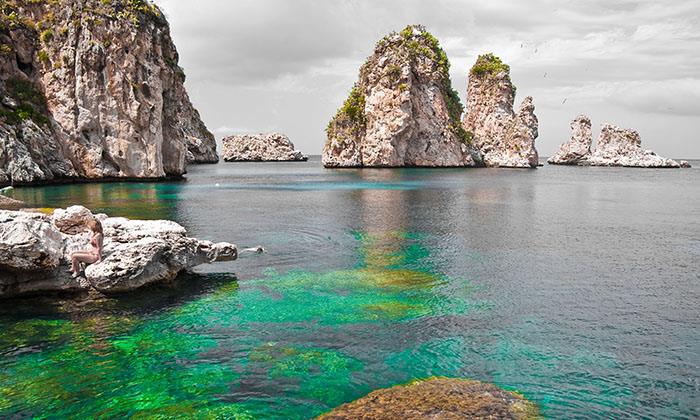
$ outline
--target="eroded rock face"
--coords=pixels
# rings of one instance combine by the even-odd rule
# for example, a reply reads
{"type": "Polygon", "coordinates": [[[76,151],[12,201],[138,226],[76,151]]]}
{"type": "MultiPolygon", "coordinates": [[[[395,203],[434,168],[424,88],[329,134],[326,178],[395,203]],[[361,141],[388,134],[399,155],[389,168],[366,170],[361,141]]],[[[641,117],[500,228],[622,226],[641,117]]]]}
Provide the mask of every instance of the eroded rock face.
{"type": "Polygon", "coordinates": [[[287,136],[279,133],[270,133],[266,134],[257,134],[253,135],[247,134],[227,137],[223,139],[222,157],[226,161],[305,161],[309,158],[300,151],[295,149],[294,145],[287,136]]]}
{"type": "Polygon", "coordinates": [[[130,220],[123,218],[111,218],[104,215],[94,215],[82,206],[74,206],[64,210],[58,209],[51,216],[39,213],[0,211],[0,297],[10,297],[36,293],[85,291],[92,288],[104,293],[114,293],[130,291],[149,284],[172,280],[182,271],[198,265],[219,261],[228,261],[237,259],[237,247],[229,243],[215,243],[188,237],[184,228],[175,222],[130,220]],[[104,229],[104,242],[103,261],[87,266],[84,278],[72,279],[69,271],[71,253],[88,247],[91,234],[82,229],[81,224],[93,218],[100,220],[104,229]]]}
{"type": "Polygon", "coordinates": [[[327,138],[322,157],[323,164],[327,167],[475,166],[481,163],[481,156],[470,146],[469,139],[460,124],[459,119],[463,109],[456,92],[451,87],[448,59],[436,39],[421,26],[409,26],[399,33],[389,34],[378,43],[373,54],[360,69],[359,79],[344,104],[330,122],[327,128],[327,138]]]}
{"type": "Polygon", "coordinates": [[[641,149],[641,138],[638,132],[634,130],[621,128],[609,123],[603,124],[595,148],[591,150],[592,137],[590,118],[580,115],[571,123],[572,135],[569,142],[562,144],[558,152],[547,161],[551,164],[632,167],[659,168],[678,168],[683,166],[678,162],[658,156],[653,151],[641,149]]]}
{"type": "Polygon", "coordinates": [[[535,140],[538,136],[538,120],[534,113],[533,99],[529,96],[524,99],[516,115],[513,108],[516,89],[510,78],[510,68],[490,53],[479,57],[470,71],[467,96],[467,107],[463,122],[463,128],[473,140],[475,146],[483,156],[485,166],[518,167],[537,167],[539,163],[535,140]]]}
{"type": "Polygon", "coordinates": [[[377,390],[358,400],[341,406],[317,418],[327,420],[336,419],[438,419],[541,419],[537,406],[514,393],[505,391],[493,385],[469,380],[441,378],[435,378],[381,390],[377,390]]]}
{"type": "Polygon", "coordinates": [[[100,0],[65,0],[58,2],[37,2],[26,0],[3,0],[0,15],[0,184],[15,184],[78,178],[132,177],[137,178],[157,178],[183,175],[186,162],[214,162],[218,160],[214,138],[201,121],[184,88],[184,73],[178,65],[178,55],[171,39],[167,22],[158,8],[146,0],[104,2],[100,0]]]}
{"type": "Polygon", "coordinates": [[[578,115],[571,123],[571,129],[572,131],[571,138],[568,142],[561,145],[559,151],[547,160],[549,164],[574,165],[585,164],[590,156],[592,140],[591,123],[590,119],[584,115],[578,115]]]}

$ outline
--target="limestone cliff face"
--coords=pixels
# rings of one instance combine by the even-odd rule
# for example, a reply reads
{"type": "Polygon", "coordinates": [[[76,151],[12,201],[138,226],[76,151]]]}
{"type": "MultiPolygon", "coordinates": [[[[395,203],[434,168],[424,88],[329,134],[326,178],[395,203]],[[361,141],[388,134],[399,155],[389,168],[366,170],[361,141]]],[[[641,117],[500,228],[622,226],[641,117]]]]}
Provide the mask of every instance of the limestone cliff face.
{"type": "Polygon", "coordinates": [[[480,155],[471,147],[469,138],[461,127],[459,119],[463,109],[457,94],[451,87],[448,59],[435,38],[421,26],[409,26],[400,32],[389,34],[378,43],[373,54],[360,69],[360,77],[343,106],[329,123],[327,130],[328,138],[323,151],[322,160],[325,167],[361,167],[442,166],[477,166],[480,162],[480,155]]]}
{"type": "Polygon", "coordinates": [[[473,139],[473,143],[482,155],[486,166],[517,167],[537,167],[539,162],[535,142],[538,135],[538,120],[534,113],[533,99],[529,96],[524,99],[517,114],[514,111],[513,107],[516,90],[510,79],[510,68],[490,53],[479,57],[470,72],[468,85],[466,113],[463,120],[463,128],[473,139]]]}
{"type": "Polygon", "coordinates": [[[590,156],[592,140],[591,123],[590,119],[584,115],[579,115],[572,121],[570,126],[572,131],[570,140],[566,143],[562,144],[558,152],[547,160],[549,164],[573,165],[584,164],[590,156]]]}
{"type": "Polygon", "coordinates": [[[571,124],[572,134],[570,141],[562,144],[558,152],[547,161],[551,164],[591,166],[616,166],[658,168],[663,167],[678,168],[683,165],[675,161],[658,156],[653,151],[641,149],[641,138],[638,132],[634,130],[621,128],[609,123],[603,123],[595,149],[591,150],[592,139],[590,118],[580,114],[571,124]]]}
{"type": "Polygon", "coordinates": [[[160,10],[146,0],[53,0],[40,2],[29,0],[0,0],[0,183],[27,183],[75,178],[135,177],[154,178],[183,175],[186,162],[218,162],[214,137],[206,128],[191,103],[183,85],[185,76],[178,64],[178,55],[170,36],[168,24],[160,10]]]}

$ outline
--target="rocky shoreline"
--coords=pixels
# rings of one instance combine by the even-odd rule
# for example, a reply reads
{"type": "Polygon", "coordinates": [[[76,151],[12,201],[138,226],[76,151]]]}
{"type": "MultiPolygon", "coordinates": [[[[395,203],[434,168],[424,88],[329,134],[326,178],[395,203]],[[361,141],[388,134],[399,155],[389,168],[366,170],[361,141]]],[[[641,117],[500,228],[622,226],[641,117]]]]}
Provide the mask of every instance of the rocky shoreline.
{"type": "Polygon", "coordinates": [[[66,209],[57,209],[51,215],[24,211],[12,211],[0,210],[0,298],[52,293],[75,293],[93,290],[106,294],[132,291],[147,285],[171,281],[181,272],[201,264],[235,260],[238,255],[237,247],[229,242],[215,243],[188,237],[185,229],[175,222],[162,220],[154,221],[132,220],[100,214],[94,215],[83,206],[74,206],[66,209]],[[87,249],[90,236],[85,230],[90,219],[100,220],[104,228],[104,248],[102,261],[88,266],[83,277],[72,278],[69,269],[71,252],[87,249]]]}

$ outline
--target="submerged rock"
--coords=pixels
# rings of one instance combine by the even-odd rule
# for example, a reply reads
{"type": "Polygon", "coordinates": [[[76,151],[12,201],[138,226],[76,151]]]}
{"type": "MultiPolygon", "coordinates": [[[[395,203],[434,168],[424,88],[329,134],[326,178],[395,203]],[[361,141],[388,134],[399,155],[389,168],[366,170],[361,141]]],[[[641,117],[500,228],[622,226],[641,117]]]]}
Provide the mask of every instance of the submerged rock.
{"type": "Polygon", "coordinates": [[[186,76],[178,65],[178,54],[172,41],[167,21],[161,11],[147,0],[132,1],[68,0],[57,2],[50,1],[6,0],[0,10],[0,184],[23,184],[79,178],[158,178],[183,175],[186,162],[218,162],[214,137],[206,128],[191,103],[183,84],[186,76]]]}
{"type": "Polygon", "coordinates": [[[329,123],[327,129],[327,138],[322,157],[323,164],[327,167],[475,166],[480,163],[481,157],[471,146],[466,132],[462,129],[459,119],[463,110],[457,93],[452,89],[449,74],[449,60],[436,39],[421,26],[408,26],[399,33],[391,33],[378,42],[373,55],[369,57],[360,70],[359,79],[344,104],[329,123]]]}
{"type": "Polygon", "coordinates": [[[105,293],[114,293],[130,291],[146,285],[173,280],[181,271],[206,263],[235,260],[237,256],[237,246],[229,243],[215,243],[188,237],[184,228],[173,221],[145,221],[94,215],[82,206],[74,206],[65,210],[59,209],[51,215],[30,212],[0,211],[0,297],[7,297],[54,292],[75,292],[93,289],[105,293]],[[88,266],[84,278],[72,279],[69,269],[71,253],[88,247],[91,234],[81,229],[87,221],[94,218],[101,221],[104,231],[104,248],[102,261],[88,266]]]}
{"type": "Polygon", "coordinates": [[[572,135],[569,142],[562,144],[558,152],[547,161],[551,164],[605,166],[660,168],[678,168],[682,165],[673,160],[660,157],[650,150],[644,150],[641,146],[641,138],[638,132],[631,129],[623,129],[612,124],[608,123],[603,124],[595,149],[591,151],[592,136],[590,118],[580,115],[571,123],[572,135]]]}
{"type": "Polygon", "coordinates": [[[591,121],[586,115],[578,115],[571,123],[571,127],[572,133],[569,142],[562,144],[558,152],[547,160],[551,164],[570,165],[574,165],[585,164],[590,157],[592,140],[591,121]]]}
{"type": "Polygon", "coordinates": [[[278,133],[250,135],[248,134],[227,137],[223,139],[223,146],[222,153],[224,161],[304,161],[308,160],[308,156],[304,155],[301,151],[295,150],[294,145],[287,136],[278,133]]]}
{"type": "Polygon", "coordinates": [[[539,163],[535,140],[538,136],[538,121],[535,115],[532,97],[525,97],[516,115],[513,108],[516,89],[510,78],[510,67],[502,62],[499,58],[491,54],[480,55],[470,71],[467,96],[467,109],[463,121],[463,128],[473,140],[475,146],[483,156],[485,166],[518,167],[537,167],[539,163]]]}
{"type": "Polygon", "coordinates": [[[341,406],[317,418],[321,419],[411,419],[542,419],[536,406],[516,393],[505,391],[491,384],[468,380],[441,378],[434,378],[427,380],[413,382],[409,384],[375,391],[360,399],[341,406]]]}

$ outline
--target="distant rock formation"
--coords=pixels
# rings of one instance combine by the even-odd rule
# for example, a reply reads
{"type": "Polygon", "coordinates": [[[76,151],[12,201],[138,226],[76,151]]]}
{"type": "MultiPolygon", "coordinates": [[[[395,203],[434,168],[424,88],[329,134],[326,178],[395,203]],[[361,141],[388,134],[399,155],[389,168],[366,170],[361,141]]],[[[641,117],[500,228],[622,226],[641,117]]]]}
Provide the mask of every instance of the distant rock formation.
{"type": "Polygon", "coordinates": [[[438,167],[461,166],[478,166],[481,162],[481,157],[471,145],[471,140],[462,128],[459,120],[463,109],[457,93],[451,87],[448,58],[436,39],[421,26],[408,26],[399,33],[391,33],[378,42],[373,55],[369,57],[360,70],[359,78],[346,101],[329,123],[327,129],[327,138],[322,157],[323,164],[327,167],[391,167],[414,166],[438,167]]]}
{"type": "Polygon", "coordinates": [[[558,152],[547,161],[552,164],[591,166],[609,166],[655,168],[680,168],[681,164],[674,160],[661,157],[650,150],[644,150],[641,146],[641,137],[637,131],[630,129],[623,129],[609,123],[603,124],[595,149],[591,152],[592,137],[590,120],[581,114],[571,124],[572,136],[569,142],[563,144],[558,152]]]}
{"type": "Polygon", "coordinates": [[[319,416],[319,420],[365,419],[369,420],[392,419],[501,419],[532,420],[542,418],[536,405],[526,400],[516,393],[502,390],[494,385],[470,380],[439,378],[434,378],[374,391],[361,399],[343,405],[326,414],[319,416]]]}
{"type": "Polygon", "coordinates": [[[229,243],[214,243],[188,237],[184,228],[175,222],[167,221],[143,221],[93,214],[82,206],[74,206],[65,210],[57,209],[52,216],[40,213],[0,210],[0,298],[55,292],[79,292],[93,289],[105,293],[116,293],[129,291],[151,284],[170,281],[182,271],[198,265],[219,261],[229,261],[237,258],[237,247],[229,243]],[[85,232],[87,221],[93,218],[100,220],[104,229],[103,261],[87,266],[84,277],[72,278],[69,270],[71,253],[88,247],[90,234],[85,232]]]}
{"type": "Polygon", "coordinates": [[[538,136],[538,121],[535,115],[532,97],[525,97],[517,114],[514,113],[513,107],[516,90],[510,78],[510,67],[492,54],[480,55],[470,71],[468,85],[466,114],[463,120],[463,128],[473,140],[475,146],[483,156],[485,166],[515,167],[522,168],[537,167],[539,163],[535,140],[538,136]]]}
{"type": "Polygon", "coordinates": [[[590,119],[584,115],[579,115],[572,121],[570,125],[572,132],[569,142],[562,144],[558,152],[547,160],[549,164],[572,165],[585,164],[590,157],[591,153],[592,138],[591,123],[590,119]]]}
{"type": "Polygon", "coordinates": [[[70,0],[60,1],[2,0],[0,11],[0,184],[22,184],[78,178],[158,178],[183,175],[186,162],[218,162],[214,137],[206,128],[191,103],[183,85],[186,76],[178,65],[178,54],[170,36],[168,24],[162,12],[147,0],[70,0]]]}
{"type": "Polygon", "coordinates": [[[270,134],[240,135],[227,137],[223,139],[223,144],[222,155],[224,160],[229,162],[234,161],[304,161],[308,160],[308,156],[304,155],[301,151],[295,150],[294,145],[287,136],[279,133],[268,133],[270,134]]]}

